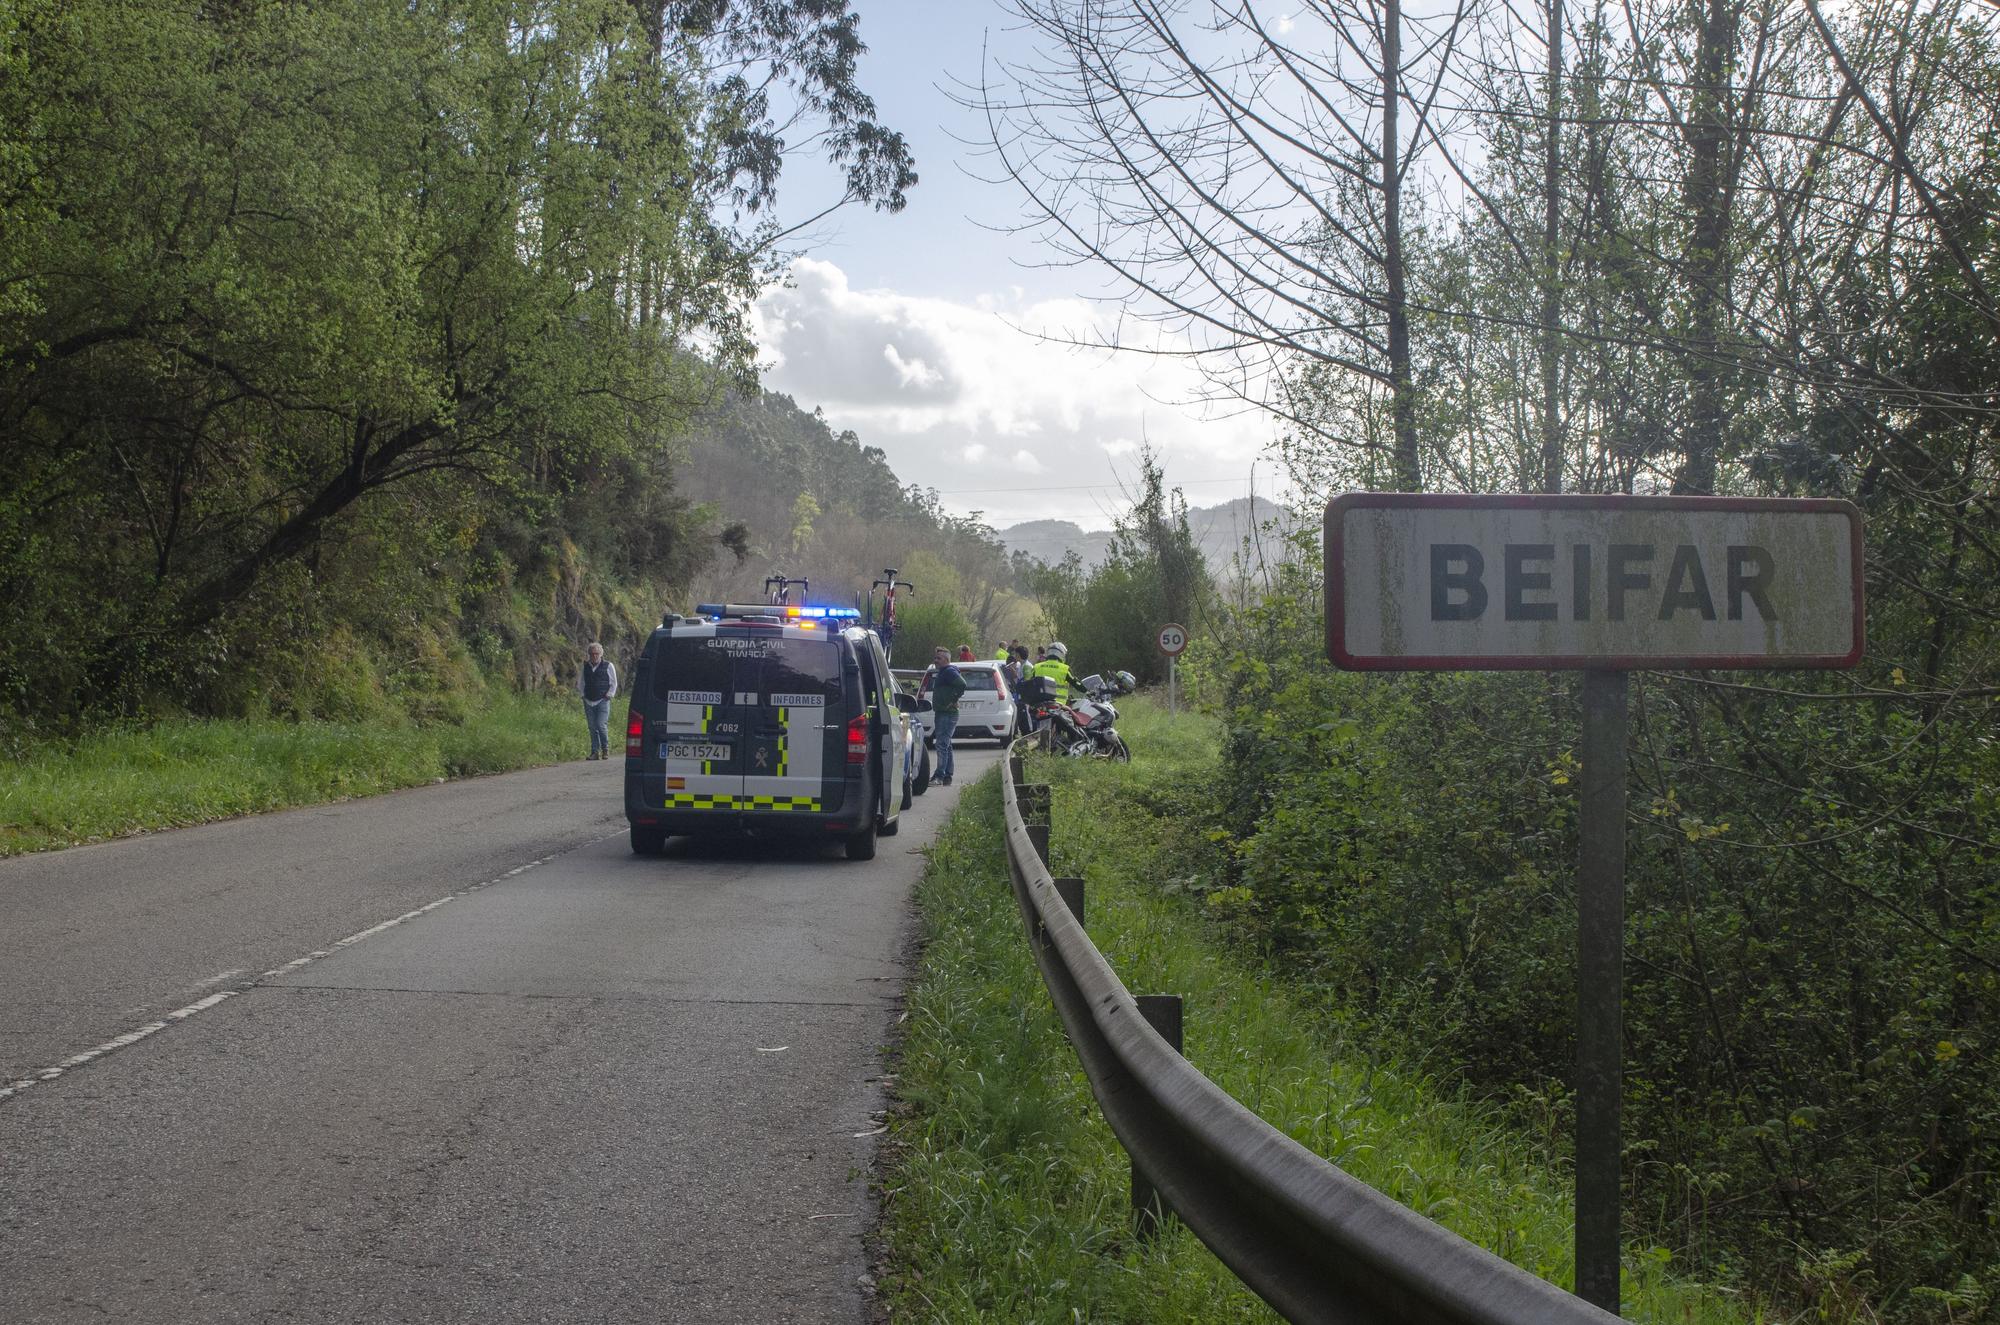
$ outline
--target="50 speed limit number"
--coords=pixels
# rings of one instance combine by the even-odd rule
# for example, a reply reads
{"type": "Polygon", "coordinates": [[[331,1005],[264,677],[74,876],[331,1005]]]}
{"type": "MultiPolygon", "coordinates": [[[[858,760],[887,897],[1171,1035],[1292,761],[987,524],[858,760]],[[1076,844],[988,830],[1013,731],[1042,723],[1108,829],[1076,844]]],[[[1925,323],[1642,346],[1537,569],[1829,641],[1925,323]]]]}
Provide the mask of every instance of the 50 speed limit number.
{"type": "Polygon", "coordinates": [[[1170,658],[1175,657],[1186,648],[1188,641],[1188,633],[1185,627],[1178,624],[1169,623],[1161,628],[1157,636],[1157,645],[1161,652],[1170,658]]]}

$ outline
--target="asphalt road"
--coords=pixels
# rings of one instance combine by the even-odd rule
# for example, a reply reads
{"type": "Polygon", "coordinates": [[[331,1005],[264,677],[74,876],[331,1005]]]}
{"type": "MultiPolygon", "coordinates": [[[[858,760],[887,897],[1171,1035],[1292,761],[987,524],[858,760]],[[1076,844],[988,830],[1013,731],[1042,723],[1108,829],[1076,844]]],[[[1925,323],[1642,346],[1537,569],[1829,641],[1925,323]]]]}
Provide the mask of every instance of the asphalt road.
{"type": "MultiPolygon", "coordinates": [[[[867,1184],[884,1102],[880,1050],[892,1033],[904,969],[909,893],[956,788],[932,788],[871,863],[847,863],[836,845],[672,840],[663,859],[634,858],[626,845],[615,762],[573,764],[0,862],[0,1321],[860,1322],[867,1319],[865,1234],[875,1214],[867,1184]]],[[[960,749],[961,785],[996,756],[960,749]]]]}

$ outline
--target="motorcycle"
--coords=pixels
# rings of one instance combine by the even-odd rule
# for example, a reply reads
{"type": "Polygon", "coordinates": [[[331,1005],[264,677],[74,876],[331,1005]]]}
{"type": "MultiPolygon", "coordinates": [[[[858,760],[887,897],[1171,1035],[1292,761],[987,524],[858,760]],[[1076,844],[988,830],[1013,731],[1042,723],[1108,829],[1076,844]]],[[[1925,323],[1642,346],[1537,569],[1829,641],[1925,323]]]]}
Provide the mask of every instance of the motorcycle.
{"type": "Polygon", "coordinates": [[[1130,750],[1114,726],[1118,716],[1112,697],[1130,692],[1137,684],[1129,672],[1118,671],[1108,679],[1095,673],[1074,684],[1085,696],[1065,704],[1047,693],[1034,701],[1033,712],[1037,726],[1037,738],[1042,747],[1070,757],[1098,757],[1130,762],[1130,750]]]}

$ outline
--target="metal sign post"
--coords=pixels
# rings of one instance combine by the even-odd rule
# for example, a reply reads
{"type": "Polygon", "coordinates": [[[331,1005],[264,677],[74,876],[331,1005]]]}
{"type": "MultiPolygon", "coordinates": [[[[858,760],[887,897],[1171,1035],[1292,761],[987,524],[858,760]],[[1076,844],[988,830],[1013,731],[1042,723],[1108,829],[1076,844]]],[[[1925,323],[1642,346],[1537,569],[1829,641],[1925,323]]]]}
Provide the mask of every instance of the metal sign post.
{"type": "Polygon", "coordinates": [[[1576,1294],[1614,1314],[1619,1308],[1622,1060],[1622,956],[1625,882],[1628,670],[1642,668],[1838,668],[1858,663],[1863,651],[1862,544],[1859,511],[1844,501],[1602,496],[1453,496],[1353,493],[1329,502],[1325,518],[1327,652],[1336,665],[1359,670],[1579,669],[1584,670],[1579,828],[1575,1200],[1576,1294]]]}
{"type": "Polygon", "coordinates": [[[1622,947],[1625,893],[1628,685],[1624,670],[1592,670],[1584,672],[1577,900],[1578,915],[1575,1209],[1576,1294],[1616,1314],[1619,1308],[1622,1055],[1622,947]]]}
{"type": "Polygon", "coordinates": [[[1161,628],[1156,637],[1157,646],[1168,659],[1168,694],[1170,715],[1176,714],[1176,663],[1178,655],[1187,648],[1188,638],[1186,628],[1176,623],[1169,623],[1161,628]]]}

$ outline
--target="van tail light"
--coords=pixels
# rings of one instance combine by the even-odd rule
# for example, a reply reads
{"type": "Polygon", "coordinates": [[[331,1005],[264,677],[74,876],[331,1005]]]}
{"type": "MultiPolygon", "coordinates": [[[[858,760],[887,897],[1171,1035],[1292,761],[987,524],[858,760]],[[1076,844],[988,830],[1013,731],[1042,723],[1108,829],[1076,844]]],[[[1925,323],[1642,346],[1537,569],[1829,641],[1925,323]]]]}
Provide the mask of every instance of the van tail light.
{"type": "Polygon", "coordinates": [[[847,726],[847,744],[846,763],[851,764],[864,764],[867,759],[868,750],[867,731],[867,714],[863,712],[851,720],[847,726]]]}
{"type": "Polygon", "coordinates": [[[643,750],[644,720],[641,714],[634,712],[629,715],[626,736],[626,758],[637,758],[642,756],[643,750]]]}

